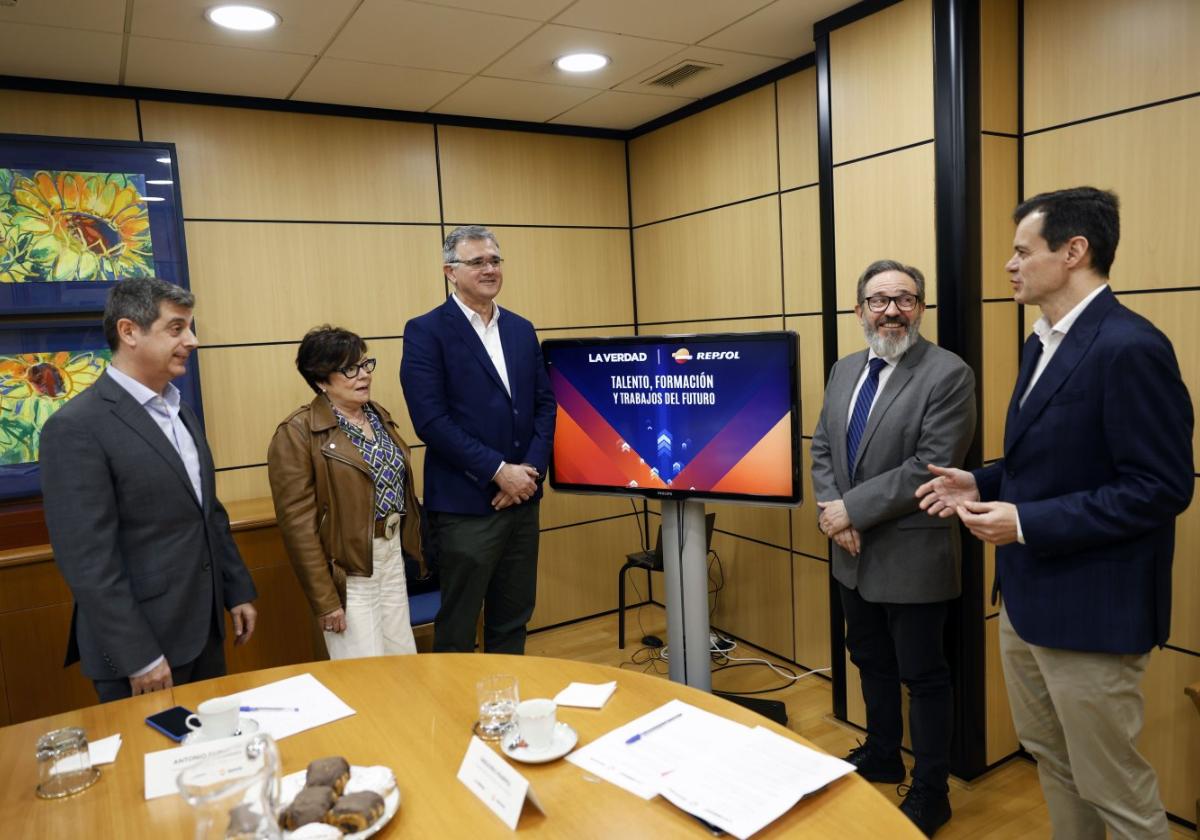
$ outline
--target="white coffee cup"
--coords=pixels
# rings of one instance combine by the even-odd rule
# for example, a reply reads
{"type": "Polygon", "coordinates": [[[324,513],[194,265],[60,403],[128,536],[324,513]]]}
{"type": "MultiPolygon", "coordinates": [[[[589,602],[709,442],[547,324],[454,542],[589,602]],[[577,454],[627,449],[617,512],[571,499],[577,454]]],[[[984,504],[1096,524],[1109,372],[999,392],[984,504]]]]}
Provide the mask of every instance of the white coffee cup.
{"type": "Polygon", "coordinates": [[[201,732],[200,736],[206,740],[234,736],[239,729],[240,698],[233,696],[208,699],[199,704],[197,713],[188,716],[185,722],[189,730],[201,732]]]}
{"type": "Polygon", "coordinates": [[[521,737],[531,750],[546,750],[553,744],[556,721],[556,703],[549,699],[529,699],[518,704],[516,712],[517,725],[521,737]]]}

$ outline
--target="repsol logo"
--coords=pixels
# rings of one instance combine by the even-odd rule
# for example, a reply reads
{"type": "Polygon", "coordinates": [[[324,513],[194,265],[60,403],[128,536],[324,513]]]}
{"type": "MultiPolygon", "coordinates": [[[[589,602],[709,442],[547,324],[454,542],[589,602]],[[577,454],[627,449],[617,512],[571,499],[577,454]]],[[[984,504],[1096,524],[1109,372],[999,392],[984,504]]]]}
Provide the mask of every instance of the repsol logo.
{"type": "Polygon", "coordinates": [[[625,362],[645,362],[648,358],[646,353],[614,352],[608,352],[604,353],[589,353],[588,359],[589,363],[595,363],[600,362],[604,363],[625,362]]]}
{"type": "Polygon", "coordinates": [[[740,360],[739,351],[699,351],[694,354],[694,357],[699,360],[740,360]]]}

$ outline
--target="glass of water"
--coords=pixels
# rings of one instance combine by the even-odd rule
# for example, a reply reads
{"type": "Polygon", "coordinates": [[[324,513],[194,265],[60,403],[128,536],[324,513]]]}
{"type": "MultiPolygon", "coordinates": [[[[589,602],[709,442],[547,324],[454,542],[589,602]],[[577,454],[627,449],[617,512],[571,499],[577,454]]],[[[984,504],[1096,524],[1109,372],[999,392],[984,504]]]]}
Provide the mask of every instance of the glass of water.
{"type": "Polygon", "coordinates": [[[510,675],[492,675],[477,682],[477,697],[479,709],[479,719],[474,728],[475,734],[485,740],[491,741],[499,739],[512,728],[515,710],[519,700],[517,679],[510,675]]]}

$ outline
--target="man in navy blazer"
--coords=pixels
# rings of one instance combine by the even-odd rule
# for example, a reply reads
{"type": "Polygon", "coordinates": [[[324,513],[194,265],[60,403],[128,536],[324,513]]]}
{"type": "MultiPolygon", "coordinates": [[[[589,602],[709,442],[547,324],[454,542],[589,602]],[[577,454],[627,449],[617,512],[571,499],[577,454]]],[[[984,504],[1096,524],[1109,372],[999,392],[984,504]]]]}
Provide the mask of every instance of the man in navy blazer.
{"type": "Polygon", "coordinates": [[[918,489],[922,508],[939,516],[957,515],[976,537],[997,546],[996,589],[1001,593],[1000,644],[1010,703],[1019,738],[1036,759],[1056,838],[1104,838],[1106,825],[1114,837],[1167,838],[1168,828],[1153,769],[1135,748],[1144,717],[1139,684],[1153,646],[1165,644],[1169,634],[1175,518],[1188,507],[1193,491],[1193,409],[1170,342],[1155,326],[1119,303],[1106,283],[1119,237],[1118,201],[1113,193],[1082,187],[1034,196],[1015,209],[1014,254],[1007,265],[1017,303],[1039,305],[1043,314],[1023,350],[1021,368],[1006,419],[1004,458],[972,473],[930,466],[936,477],[918,489]]]}
{"type": "Polygon", "coordinates": [[[444,273],[455,291],[443,305],[407,322],[400,378],[417,435],[427,444],[424,477],[424,502],[436,534],[442,603],[435,621],[434,650],[472,652],[479,611],[484,610],[484,649],[489,652],[523,654],[528,621],[533,613],[536,591],[541,483],[548,465],[557,407],[532,323],[494,303],[503,283],[502,259],[496,237],[485,226],[459,226],[447,236],[443,246],[444,273]]]}

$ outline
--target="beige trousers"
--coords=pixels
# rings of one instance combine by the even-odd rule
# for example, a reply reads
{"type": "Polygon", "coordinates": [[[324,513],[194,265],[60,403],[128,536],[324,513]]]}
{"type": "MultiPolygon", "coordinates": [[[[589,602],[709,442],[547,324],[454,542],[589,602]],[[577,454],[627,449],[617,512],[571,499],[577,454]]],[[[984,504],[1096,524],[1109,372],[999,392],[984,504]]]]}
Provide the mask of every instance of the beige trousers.
{"type": "Polygon", "coordinates": [[[1169,838],[1169,830],[1154,770],[1136,749],[1136,740],[1143,726],[1143,699],[1138,686],[1151,654],[1125,655],[1074,651],[1035,646],[1019,638],[1002,607],[1000,618],[1000,651],[1014,723],[1021,742],[1038,762],[1038,772],[1056,840],[1104,840],[1106,825],[1113,838],[1169,838]]]}
{"type": "Polygon", "coordinates": [[[398,528],[391,539],[373,537],[373,573],[370,577],[348,576],[346,582],[346,630],[341,633],[324,631],[324,637],[331,660],[395,654],[416,654],[416,647],[411,624],[400,532],[398,528]]]}

